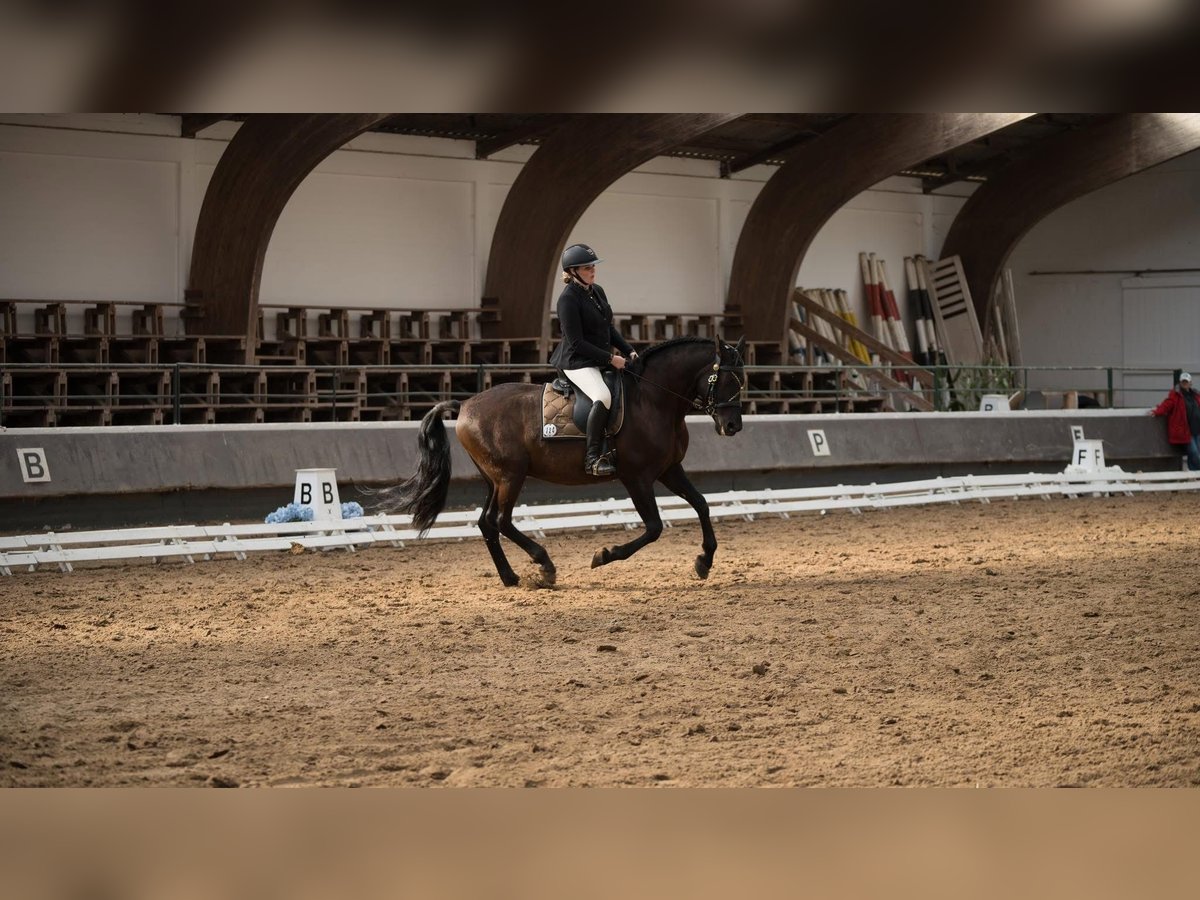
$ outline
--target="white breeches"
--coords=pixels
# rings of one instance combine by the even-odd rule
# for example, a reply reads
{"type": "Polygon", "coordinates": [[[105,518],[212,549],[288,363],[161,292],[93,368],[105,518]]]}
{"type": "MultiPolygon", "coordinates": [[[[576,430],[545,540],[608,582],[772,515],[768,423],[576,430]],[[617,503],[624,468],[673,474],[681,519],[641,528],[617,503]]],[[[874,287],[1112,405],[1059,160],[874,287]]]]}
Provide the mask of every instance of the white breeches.
{"type": "Polygon", "coordinates": [[[575,386],[594,402],[599,401],[606,409],[611,409],[611,394],[600,373],[599,369],[594,367],[575,369],[563,369],[564,373],[575,386]]]}

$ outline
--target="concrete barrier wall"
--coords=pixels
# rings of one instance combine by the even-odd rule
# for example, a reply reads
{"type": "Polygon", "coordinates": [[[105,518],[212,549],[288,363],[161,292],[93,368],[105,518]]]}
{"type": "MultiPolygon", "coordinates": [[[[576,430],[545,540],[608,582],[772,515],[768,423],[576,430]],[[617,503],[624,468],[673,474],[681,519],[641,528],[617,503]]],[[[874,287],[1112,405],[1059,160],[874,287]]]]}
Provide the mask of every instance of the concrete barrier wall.
{"type": "MultiPolygon", "coordinates": [[[[374,423],[18,429],[0,432],[0,511],[7,501],[54,497],[119,496],[181,491],[235,491],[292,486],[297,468],[335,467],[339,484],[376,484],[399,481],[416,469],[416,423],[374,423]]],[[[885,481],[889,470],[934,474],[1003,468],[1012,471],[1058,471],[1069,462],[1072,446],[1071,425],[1082,427],[1087,438],[1103,439],[1107,462],[1129,468],[1160,469],[1178,468],[1180,454],[1166,442],[1164,423],[1136,410],[1075,410],[1002,413],[948,413],[746,417],[744,431],[735,438],[720,437],[705,416],[688,419],[691,441],[685,468],[695,476],[737,473],[823,478],[857,472],[885,481]]],[[[456,440],[452,442],[455,481],[477,481],[478,473],[456,440]]]]}

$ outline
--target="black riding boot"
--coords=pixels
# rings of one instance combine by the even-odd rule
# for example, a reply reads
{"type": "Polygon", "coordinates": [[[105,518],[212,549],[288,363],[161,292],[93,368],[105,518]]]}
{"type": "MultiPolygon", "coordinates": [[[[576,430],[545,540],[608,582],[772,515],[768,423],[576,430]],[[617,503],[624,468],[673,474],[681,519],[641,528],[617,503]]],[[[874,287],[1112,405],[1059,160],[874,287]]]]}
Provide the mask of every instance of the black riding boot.
{"type": "Polygon", "coordinates": [[[586,448],[584,464],[585,472],[595,476],[609,476],[615,474],[615,469],[607,456],[602,454],[609,409],[597,400],[593,404],[587,419],[586,448]]]}

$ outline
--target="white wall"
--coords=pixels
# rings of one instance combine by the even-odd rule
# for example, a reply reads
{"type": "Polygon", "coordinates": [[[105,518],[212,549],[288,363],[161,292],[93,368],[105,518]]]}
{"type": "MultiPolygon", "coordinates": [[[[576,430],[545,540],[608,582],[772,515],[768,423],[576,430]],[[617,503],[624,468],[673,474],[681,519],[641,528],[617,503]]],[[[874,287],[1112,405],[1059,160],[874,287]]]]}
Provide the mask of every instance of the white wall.
{"type": "MultiPolygon", "coordinates": [[[[1012,272],[1025,362],[1031,365],[1110,366],[1153,369],[1200,368],[1200,328],[1189,310],[1200,310],[1200,272],[1133,276],[1138,271],[1200,267],[1200,150],[1142,172],[1072,202],[1037,224],[1017,246],[1008,264],[1012,272]],[[1093,271],[1098,274],[1035,275],[1031,273],[1093,271]]],[[[1124,379],[1131,401],[1149,405],[1171,387],[1161,374],[1145,377],[1130,374],[1124,379]],[[1146,391],[1135,398],[1132,388],[1146,391]]]]}
{"type": "MultiPolygon", "coordinates": [[[[222,123],[193,141],[178,138],[178,121],[164,116],[10,116],[0,118],[0,296],[39,299],[181,300],[185,288],[196,221],[211,174],[235,126],[222,123]]],[[[364,305],[398,308],[474,306],[482,293],[493,231],[508,190],[533,148],[513,146],[487,161],[475,161],[472,142],[368,133],[331,156],[298,189],[280,218],[265,261],[261,298],[264,303],[364,305]]],[[[1154,356],[1142,335],[1135,360],[1123,331],[1130,302],[1122,275],[1037,277],[1030,269],[1177,268],[1197,264],[1200,224],[1200,155],[1193,154],[1099,191],[1049,216],[1020,243],[1012,260],[1026,361],[1031,364],[1142,365],[1154,356]]],[[[729,179],[718,179],[716,163],[659,157],[620,179],[585,212],[570,238],[594,245],[607,260],[599,274],[618,312],[717,312],[721,309],[738,237],[751,205],[773,168],[760,165],[729,179]]],[[[906,305],[902,257],[920,252],[936,259],[948,227],[973,186],[960,183],[937,195],[923,195],[914,179],[891,178],[851,200],[816,237],[798,276],[799,286],[846,288],[861,322],[867,321],[858,263],[859,251],[873,251],[886,259],[902,311],[906,305]]],[[[1163,343],[1163,365],[1200,368],[1200,339],[1189,357],[1163,343]]],[[[1200,298],[1188,285],[1173,284],[1174,297],[1200,298]]],[[[1146,295],[1140,295],[1141,315],[1158,315],[1146,295]]],[[[1171,332],[1164,318],[1162,340],[1171,332]]]]}
{"type": "Polygon", "coordinates": [[[923,195],[914,179],[891,178],[857,196],[833,216],[813,241],[799,272],[798,284],[805,287],[846,289],[860,326],[869,323],[869,315],[858,257],[859,251],[872,253],[885,262],[889,285],[895,295],[902,319],[906,324],[910,347],[917,348],[912,315],[908,308],[904,257],[922,255],[935,259],[945,237],[945,230],[970,193],[972,186],[955,185],[955,193],[923,195]]]}
{"type": "MultiPolygon", "coordinates": [[[[219,157],[237,126],[226,122],[206,130],[200,139],[178,139],[178,122],[163,116],[9,116],[0,125],[0,296],[39,299],[181,300],[186,282],[193,236],[203,198],[219,157]]],[[[330,157],[297,189],[278,222],[264,264],[261,301],[268,304],[343,305],[401,308],[474,306],[481,297],[494,227],[510,186],[534,148],[513,146],[487,161],[475,161],[471,142],[368,133],[330,157]]],[[[569,239],[594,245],[606,259],[600,278],[618,312],[720,312],[742,224],[772,167],[758,166],[730,179],[718,179],[716,162],[659,157],[620,179],[585,212],[569,239]]],[[[865,321],[857,256],[861,249],[886,257],[903,306],[903,256],[933,250],[938,216],[962,200],[923,196],[910,179],[891,179],[851,201],[818,236],[799,275],[799,285],[847,288],[865,321]]]]}
{"type": "Polygon", "coordinates": [[[179,300],[186,246],[191,236],[182,234],[181,174],[188,165],[191,148],[176,138],[97,133],[38,128],[0,127],[0,295],[11,298],[58,299],[179,300]]]}

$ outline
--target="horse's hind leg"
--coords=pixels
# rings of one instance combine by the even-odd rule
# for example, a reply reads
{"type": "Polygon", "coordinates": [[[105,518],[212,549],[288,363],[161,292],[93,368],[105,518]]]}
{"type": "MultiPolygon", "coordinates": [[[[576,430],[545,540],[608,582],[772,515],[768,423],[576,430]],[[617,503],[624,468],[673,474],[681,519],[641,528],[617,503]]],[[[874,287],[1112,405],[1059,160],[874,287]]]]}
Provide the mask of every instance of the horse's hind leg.
{"type": "Polygon", "coordinates": [[[610,548],[603,548],[595,553],[590,567],[595,568],[613,561],[627,559],[647,544],[654,542],[660,537],[664,526],[654,497],[652,485],[636,484],[627,484],[626,486],[637,511],[645,524],[645,532],[628,543],[610,548]]]}
{"type": "Polygon", "coordinates": [[[519,578],[508,561],[501,545],[498,523],[499,511],[496,486],[481,469],[482,474],[488,486],[489,493],[478,522],[478,526],[483,536],[485,543],[502,582],[507,586],[514,586],[519,582],[519,578]]]}
{"type": "Polygon", "coordinates": [[[702,531],[702,554],[695,559],[695,571],[702,580],[706,578],[712,566],[717,543],[711,523],[707,501],[702,494],[690,481],[680,464],[675,464],[659,477],[659,481],[671,491],[688,502],[697,513],[702,531]]]}
{"type": "Polygon", "coordinates": [[[498,511],[497,523],[500,533],[514,542],[532,558],[540,566],[544,583],[552,586],[556,579],[556,569],[545,548],[516,528],[512,521],[512,513],[524,481],[523,473],[517,476],[502,477],[497,481],[494,504],[498,511]]]}

